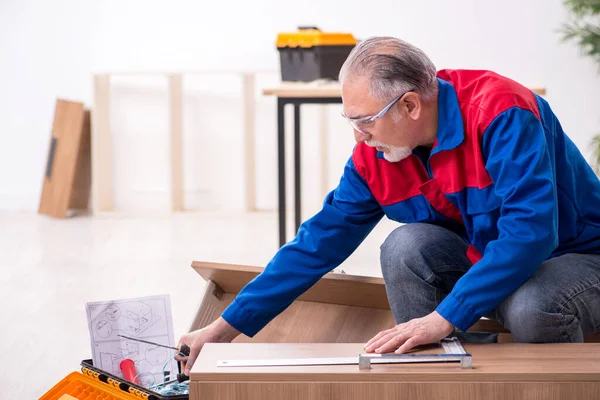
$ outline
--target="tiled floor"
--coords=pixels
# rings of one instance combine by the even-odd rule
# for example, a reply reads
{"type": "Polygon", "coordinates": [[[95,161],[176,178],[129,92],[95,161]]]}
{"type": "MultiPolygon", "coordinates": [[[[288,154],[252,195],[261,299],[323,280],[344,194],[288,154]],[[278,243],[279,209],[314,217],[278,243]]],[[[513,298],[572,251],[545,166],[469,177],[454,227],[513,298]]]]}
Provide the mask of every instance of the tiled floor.
{"type": "MultiPolygon", "coordinates": [[[[85,302],[161,294],[170,294],[174,328],[178,336],[186,331],[202,296],[205,284],[204,280],[189,267],[192,260],[202,260],[264,266],[277,250],[277,213],[183,213],[170,215],[133,217],[114,214],[75,217],[68,220],[56,220],[35,214],[0,213],[0,302],[3,306],[0,312],[0,399],[36,399],[69,373],[79,369],[81,360],[92,357],[85,313],[85,302]]],[[[396,224],[386,220],[381,222],[353,255],[340,267],[348,273],[366,275],[381,276],[378,260],[379,245],[396,224]]]]}

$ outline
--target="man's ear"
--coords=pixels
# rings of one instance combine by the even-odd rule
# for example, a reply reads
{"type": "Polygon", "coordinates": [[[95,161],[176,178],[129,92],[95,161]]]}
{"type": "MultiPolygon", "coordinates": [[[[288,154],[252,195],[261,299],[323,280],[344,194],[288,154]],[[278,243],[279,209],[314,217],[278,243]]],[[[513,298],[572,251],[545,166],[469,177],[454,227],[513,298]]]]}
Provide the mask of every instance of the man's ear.
{"type": "Polygon", "coordinates": [[[400,101],[403,113],[407,115],[410,118],[414,120],[418,119],[422,110],[422,106],[420,97],[417,93],[409,92],[400,101]]]}

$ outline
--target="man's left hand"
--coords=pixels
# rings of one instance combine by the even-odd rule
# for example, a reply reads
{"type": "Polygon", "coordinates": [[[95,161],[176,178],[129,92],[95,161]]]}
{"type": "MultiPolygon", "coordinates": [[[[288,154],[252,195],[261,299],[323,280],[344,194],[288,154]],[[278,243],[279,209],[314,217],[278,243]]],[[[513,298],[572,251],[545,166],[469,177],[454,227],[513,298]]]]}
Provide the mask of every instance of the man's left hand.
{"type": "Polygon", "coordinates": [[[454,331],[454,326],[435,311],[424,317],[411,320],[405,323],[400,324],[395,327],[381,332],[367,342],[365,346],[366,352],[388,353],[393,351],[398,354],[406,352],[417,346],[433,343],[446,337],[454,331]]]}

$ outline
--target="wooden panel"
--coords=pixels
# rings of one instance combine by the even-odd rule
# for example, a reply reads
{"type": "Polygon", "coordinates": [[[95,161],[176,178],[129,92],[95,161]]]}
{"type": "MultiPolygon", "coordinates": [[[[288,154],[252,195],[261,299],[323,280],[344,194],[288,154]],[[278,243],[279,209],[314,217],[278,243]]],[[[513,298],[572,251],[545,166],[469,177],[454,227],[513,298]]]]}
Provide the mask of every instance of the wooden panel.
{"type": "Polygon", "coordinates": [[[42,191],[39,208],[39,213],[58,218],[65,218],[69,209],[75,175],[75,171],[79,153],[84,121],[84,107],[82,103],[58,99],[55,106],[55,113],[44,176],[42,191]]]}
{"type": "Polygon", "coordinates": [[[280,383],[272,382],[249,383],[245,382],[211,382],[190,384],[190,400],[203,399],[236,400],[302,400],[306,399],[317,400],[362,400],[366,399],[389,400],[496,400],[515,399],[560,400],[598,399],[600,385],[596,382],[531,382],[494,383],[488,382],[383,382],[379,383],[361,382],[328,383],[316,382],[307,382],[303,383],[291,382],[280,383]]]}
{"type": "Polygon", "coordinates": [[[184,205],[183,170],[183,85],[182,76],[178,74],[174,74],[168,76],[169,106],[169,122],[171,155],[171,205],[172,211],[184,211],[184,205]]]}
{"type": "MultiPolygon", "coordinates": [[[[298,98],[309,97],[341,97],[341,87],[338,82],[326,83],[286,82],[278,86],[263,89],[263,95],[272,95],[280,97],[294,97],[298,98]]],[[[530,90],[537,94],[542,95],[546,95],[546,89],[541,87],[531,87],[530,90]]]]}
{"type": "Polygon", "coordinates": [[[226,383],[220,382],[203,384],[190,383],[190,399],[241,400],[309,400],[333,399],[331,384],[325,383],[276,383],[270,382],[254,383],[234,382],[226,383]]]}
{"type": "MultiPolygon", "coordinates": [[[[285,342],[341,342],[366,341],[381,330],[393,327],[395,323],[387,299],[383,278],[334,273],[327,274],[272,321],[251,340],[243,335],[237,338],[238,343],[254,341],[270,343],[285,342]]],[[[203,300],[190,330],[198,329],[207,325],[216,319],[231,302],[243,287],[263,271],[262,267],[194,261],[191,266],[209,283],[203,300]]],[[[469,328],[470,332],[499,332],[498,343],[510,343],[514,341],[510,333],[495,320],[482,319],[469,328]]],[[[585,343],[600,343],[600,333],[584,335],[585,343]]]]}
{"type": "Polygon", "coordinates": [[[367,399],[389,399],[428,400],[432,399],[441,400],[474,400],[537,399],[543,400],[593,399],[597,398],[597,391],[600,387],[599,382],[557,382],[523,382],[498,383],[492,382],[409,382],[405,383],[387,382],[382,384],[361,382],[357,383],[336,383],[331,385],[332,399],[346,399],[350,400],[367,399]]]}
{"type": "Polygon", "coordinates": [[[75,170],[75,174],[71,198],[69,203],[72,210],[87,210],[89,207],[89,203],[91,191],[91,131],[90,110],[84,110],[84,121],[80,140],[79,149],[75,170]]]}
{"type": "Polygon", "coordinates": [[[207,284],[206,288],[197,313],[189,329],[189,332],[203,328],[211,323],[221,315],[225,308],[232,300],[232,298],[226,299],[223,298],[224,293],[221,288],[217,286],[214,282],[209,280],[207,284]]]}
{"type": "MultiPolygon", "coordinates": [[[[382,330],[392,328],[395,324],[393,317],[389,310],[377,309],[344,305],[328,304],[312,302],[297,301],[276,317],[252,338],[242,335],[238,336],[233,343],[255,342],[260,343],[347,343],[366,342],[382,330]]],[[[231,294],[225,294],[227,305],[231,302],[235,295],[231,294]]]]}
{"type": "Polygon", "coordinates": [[[113,184],[112,175],[113,171],[112,158],[112,140],[110,128],[110,79],[109,75],[94,75],[94,101],[92,113],[92,191],[94,211],[104,212],[113,210],[113,184]]]}
{"type": "MultiPolygon", "coordinates": [[[[371,308],[390,309],[383,279],[378,277],[357,276],[338,273],[327,274],[297,299],[303,301],[310,301],[333,304],[351,305],[371,308]]],[[[206,280],[212,280],[227,293],[238,293],[248,283],[264,270],[264,268],[248,266],[194,261],[191,266],[206,280]]]]}
{"type": "MultiPolygon", "coordinates": [[[[456,363],[375,365],[369,371],[359,370],[357,365],[263,367],[216,367],[217,360],[236,359],[322,357],[347,357],[356,356],[362,352],[363,343],[219,343],[208,343],[204,347],[192,369],[191,378],[193,382],[206,381],[254,382],[263,381],[345,382],[360,381],[382,382],[386,381],[467,382],[485,381],[490,382],[521,382],[526,381],[555,382],[600,382],[600,344],[575,344],[569,343],[547,344],[463,344],[465,350],[473,355],[473,369],[461,369],[456,363]]],[[[418,352],[432,353],[430,349],[423,349],[418,352]]]]}
{"type": "MultiPolygon", "coordinates": [[[[340,343],[365,342],[382,330],[387,329],[395,325],[391,312],[387,310],[343,305],[296,301],[276,317],[252,338],[240,334],[233,342],[238,343],[259,342],[268,343],[340,343]]],[[[218,318],[228,305],[232,302],[236,295],[232,293],[225,293],[210,280],[199,309],[190,328],[191,331],[205,327],[218,318]]]]}

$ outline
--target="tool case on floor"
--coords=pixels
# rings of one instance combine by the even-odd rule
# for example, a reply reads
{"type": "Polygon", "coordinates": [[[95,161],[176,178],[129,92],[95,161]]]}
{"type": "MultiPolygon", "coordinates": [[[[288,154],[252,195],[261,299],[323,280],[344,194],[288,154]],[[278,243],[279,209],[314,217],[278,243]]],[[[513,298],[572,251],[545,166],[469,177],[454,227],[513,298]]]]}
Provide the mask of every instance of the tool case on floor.
{"type": "Polygon", "coordinates": [[[139,385],[129,382],[124,379],[98,369],[93,366],[91,359],[81,361],[81,372],[73,372],[65,377],[44,395],[39,400],[71,400],[75,399],[82,400],[110,399],[123,400],[141,399],[150,400],[188,400],[190,395],[162,395],[139,385]]]}
{"type": "Polygon", "coordinates": [[[324,32],[316,27],[299,27],[297,32],[287,32],[278,34],[276,45],[280,55],[281,81],[312,81],[320,79],[328,79],[337,80],[340,69],[357,42],[353,35],[349,33],[332,33],[324,32]]]}

